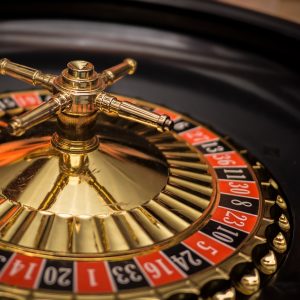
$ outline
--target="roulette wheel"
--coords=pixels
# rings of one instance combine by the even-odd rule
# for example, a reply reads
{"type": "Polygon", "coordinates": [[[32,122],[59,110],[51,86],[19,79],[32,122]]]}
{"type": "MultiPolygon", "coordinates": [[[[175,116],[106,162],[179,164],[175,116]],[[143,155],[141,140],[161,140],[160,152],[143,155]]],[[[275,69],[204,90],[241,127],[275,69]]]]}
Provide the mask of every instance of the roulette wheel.
{"type": "Polygon", "coordinates": [[[299,295],[299,260],[298,217],[300,210],[298,195],[299,114],[299,29],[295,24],[211,2],[162,2],[153,1],[95,2],[31,5],[5,5],[6,14],[0,25],[1,52],[0,65],[0,103],[1,107],[0,160],[1,195],[0,208],[0,299],[185,299],[296,299],[299,295]]]}

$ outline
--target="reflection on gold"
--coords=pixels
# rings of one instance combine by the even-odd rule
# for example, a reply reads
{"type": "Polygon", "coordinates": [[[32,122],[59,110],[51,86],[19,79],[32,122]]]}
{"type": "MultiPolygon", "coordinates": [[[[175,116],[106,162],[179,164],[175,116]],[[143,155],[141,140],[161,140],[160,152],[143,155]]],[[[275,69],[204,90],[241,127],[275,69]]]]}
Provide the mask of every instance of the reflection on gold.
{"type": "Polygon", "coordinates": [[[44,150],[42,149],[48,149],[50,144],[50,137],[45,137],[41,138],[34,138],[30,140],[30,142],[22,140],[7,143],[3,144],[0,144],[0,166],[4,166],[11,163],[14,163],[33,152],[37,150],[42,151],[44,150]]]}
{"type": "MultiPolygon", "coordinates": [[[[172,132],[159,133],[155,129],[127,120],[122,120],[108,114],[101,114],[97,120],[95,130],[100,141],[98,148],[76,153],[66,151],[56,146],[51,137],[53,122],[46,123],[36,131],[28,131],[27,138],[10,140],[2,134],[0,148],[0,187],[1,191],[0,204],[0,243],[18,250],[52,257],[56,256],[89,258],[90,257],[117,259],[122,256],[131,257],[137,253],[168,246],[178,242],[198,228],[213,207],[215,192],[213,191],[214,181],[205,162],[201,159],[197,150],[189,146],[172,132]]],[[[68,145],[74,142],[64,139],[68,145]]]]}
{"type": "Polygon", "coordinates": [[[54,213],[61,213],[75,215],[109,215],[115,211],[129,210],[148,201],[158,194],[167,182],[167,170],[166,163],[160,158],[146,154],[137,149],[115,143],[103,142],[99,149],[86,154],[69,154],[58,151],[51,147],[49,137],[16,141],[0,145],[0,160],[2,168],[0,174],[3,179],[1,184],[4,195],[11,200],[34,209],[43,210],[48,210],[54,213]],[[19,173],[12,181],[6,170],[12,167],[19,173]],[[118,177],[118,184],[114,183],[118,177]]]}
{"type": "Polygon", "coordinates": [[[132,126],[128,130],[123,122],[123,128],[99,135],[100,145],[98,149],[84,154],[73,154],[58,150],[51,145],[50,136],[34,137],[0,144],[0,170],[2,198],[0,202],[0,235],[2,240],[12,243],[27,250],[34,249],[47,253],[85,254],[110,255],[131,252],[147,246],[151,246],[158,242],[162,242],[184,233],[187,228],[200,219],[203,212],[210,205],[212,179],[205,164],[201,162],[197,153],[171,133],[160,134],[153,130],[147,132],[148,138],[141,137],[140,133],[146,131],[144,125],[132,126]],[[166,157],[172,157],[170,169],[166,157]],[[177,158],[179,148],[182,155],[177,158]]]}

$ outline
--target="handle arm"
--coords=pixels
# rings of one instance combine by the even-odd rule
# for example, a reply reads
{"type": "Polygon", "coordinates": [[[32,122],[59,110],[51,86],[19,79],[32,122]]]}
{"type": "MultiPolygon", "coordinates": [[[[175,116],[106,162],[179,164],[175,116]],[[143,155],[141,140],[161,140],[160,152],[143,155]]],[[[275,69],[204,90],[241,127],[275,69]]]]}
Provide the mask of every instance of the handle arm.
{"type": "Polygon", "coordinates": [[[0,74],[3,75],[7,75],[35,86],[40,86],[52,92],[53,90],[53,82],[56,77],[55,75],[47,74],[45,74],[38,70],[22,65],[14,63],[9,60],[5,58],[1,59],[0,60],[0,74]]]}
{"type": "Polygon", "coordinates": [[[11,135],[18,136],[22,135],[29,129],[49,119],[54,116],[57,112],[65,109],[72,101],[70,96],[66,94],[57,94],[51,98],[46,102],[40,105],[34,109],[23,114],[12,118],[8,125],[7,130],[11,135]]]}
{"type": "Polygon", "coordinates": [[[161,115],[147,110],[126,101],[120,101],[115,97],[104,92],[101,92],[96,98],[95,103],[97,108],[101,111],[108,113],[112,113],[116,114],[120,117],[134,121],[144,124],[148,126],[155,127],[159,131],[166,131],[171,130],[173,126],[173,123],[168,115],[161,115]]]}

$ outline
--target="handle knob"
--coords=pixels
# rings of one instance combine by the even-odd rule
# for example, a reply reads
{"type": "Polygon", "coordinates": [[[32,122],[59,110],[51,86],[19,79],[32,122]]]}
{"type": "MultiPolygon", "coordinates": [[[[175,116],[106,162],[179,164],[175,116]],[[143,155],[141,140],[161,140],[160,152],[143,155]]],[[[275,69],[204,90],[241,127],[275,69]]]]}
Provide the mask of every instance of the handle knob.
{"type": "Polygon", "coordinates": [[[119,80],[123,78],[127,74],[131,75],[135,73],[137,67],[137,63],[134,59],[128,58],[127,57],[122,63],[105,70],[100,74],[100,77],[103,84],[103,88],[110,86],[119,80]]]}
{"type": "Polygon", "coordinates": [[[63,70],[59,76],[49,74],[45,74],[38,70],[25,66],[14,63],[5,58],[0,59],[0,74],[7,75],[26,82],[30,84],[44,87],[55,94],[48,102],[41,105],[33,110],[22,115],[14,118],[10,121],[7,131],[12,135],[19,136],[34,126],[49,119],[58,113],[58,121],[60,136],[58,140],[62,140],[62,144],[68,140],[84,141],[85,145],[87,138],[93,140],[93,148],[95,144],[95,137],[90,138],[91,132],[91,128],[95,123],[97,111],[116,114],[119,117],[135,121],[155,128],[160,131],[170,130],[172,127],[172,122],[168,116],[151,112],[129,102],[120,101],[115,97],[104,92],[104,88],[108,87],[125,76],[135,73],[137,64],[135,60],[128,58],[121,63],[117,65],[98,73],[94,70],[94,66],[89,62],[81,60],[72,61],[68,63],[67,68],[63,70]],[[72,128],[76,128],[73,133],[72,128]]]}

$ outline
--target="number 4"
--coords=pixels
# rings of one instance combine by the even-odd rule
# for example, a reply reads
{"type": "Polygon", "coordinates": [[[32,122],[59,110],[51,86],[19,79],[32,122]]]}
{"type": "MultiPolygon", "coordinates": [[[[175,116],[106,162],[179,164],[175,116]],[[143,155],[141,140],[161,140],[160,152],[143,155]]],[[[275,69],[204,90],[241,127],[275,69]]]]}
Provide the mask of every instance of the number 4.
{"type": "Polygon", "coordinates": [[[199,266],[202,264],[202,260],[200,258],[194,259],[191,252],[188,250],[184,250],[179,253],[179,257],[175,255],[173,255],[170,257],[172,261],[178,265],[183,269],[186,271],[190,270],[189,269],[189,264],[193,266],[199,266]]]}

